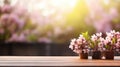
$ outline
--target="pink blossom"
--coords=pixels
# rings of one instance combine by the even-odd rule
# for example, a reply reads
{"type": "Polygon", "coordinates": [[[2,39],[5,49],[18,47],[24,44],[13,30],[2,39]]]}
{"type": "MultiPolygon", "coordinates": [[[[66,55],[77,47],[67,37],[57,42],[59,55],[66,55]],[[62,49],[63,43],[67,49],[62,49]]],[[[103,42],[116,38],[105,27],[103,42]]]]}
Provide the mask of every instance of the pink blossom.
{"type": "Polygon", "coordinates": [[[77,43],[80,44],[82,44],[82,40],[81,39],[77,39],[77,43]]]}
{"type": "Polygon", "coordinates": [[[28,15],[28,13],[27,9],[23,6],[16,6],[12,12],[14,14],[20,17],[22,17],[26,15],[27,13],[28,15]]]}
{"type": "Polygon", "coordinates": [[[113,40],[112,39],[111,37],[106,37],[105,39],[109,41],[113,40]]]}
{"type": "Polygon", "coordinates": [[[111,33],[106,32],[107,38],[107,39],[111,38],[109,39],[113,38],[114,35],[111,33]]]}
{"type": "Polygon", "coordinates": [[[102,33],[101,32],[99,33],[93,34],[91,37],[91,39],[92,43],[90,44],[94,45],[92,48],[92,50],[104,51],[103,50],[104,38],[102,38],[102,33]]]}
{"type": "Polygon", "coordinates": [[[119,15],[117,9],[114,7],[109,9],[111,10],[109,11],[111,18],[114,18],[118,16],[119,15]]]}
{"type": "Polygon", "coordinates": [[[115,45],[117,48],[120,47],[120,43],[117,42],[115,45]]]}
{"type": "Polygon", "coordinates": [[[42,26],[46,25],[45,24],[45,20],[44,15],[43,17],[39,11],[33,11],[33,13],[30,13],[30,17],[33,24],[38,24],[42,26]]]}
{"type": "Polygon", "coordinates": [[[17,15],[13,14],[3,14],[0,19],[0,23],[1,21],[0,25],[1,23],[2,27],[8,29],[11,33],[15,32],[15,30],[21,29],[24,25],[24,21],[21,20],[17,15]]]}
{"type": "Polygon", "coordinates": [[[99,38],[101,42],[104,42],[105,39],[101,37],[99,38]]]}
{"type": "Polygon", "coordinates": [[[103,9],[105,8],[101,5],[101,1],[100,0],[96,1],[97,0],[91,0],[93,1],[86,0],[87,5],[90,12],[90,13],[88,17],[85,18],[87,18],[86,22],[88,23],[88,21],[90,25],[92,23],[94,26],[97,32],[103,32],[104,33],[110,31],[112,28],[111,23],[114,18],[118,17],[118,10],[114,7],[113,7],[109,9],[109,13],[108,14],[106,10],[103,9]],[[88,19],[89,16],[89,20],[88,19]]]}
{"type": "Polygon", "coordinates": [[[84,37],[82,36],[84,35],[80,35],[78,39],[77,40],[82,42],[83,43],[87,42],[86,41],[84,37]]]}
{"type": "Polygon", "coordinates": [[[116,31],[115,33],[115,30],[111,30],[110,33],[114,35],[115,35],[116,31]]]}
{"type": "Polygon", "coordinates": [[[104,49],[104,42],[99,42],[98,45],[98,49],[96,50],[103,51],[104,49]]]}
{"type": "Polygon", "coordinates": [[[106,33],[107,36],[106,36],[106,39],[104,40],[104,45],[108,47],[105,47],[106,50],[112,50],[117,48],[118,49],[117,47],[119,46],[120,42],[119,42],[120,39],[119,39],[119,32],[116,32],[115,30],[112,30],[112,31],[106,33]],[[109,47],[109,48],[108,48],[109,47]]]}
{"type": "Polygon", "coordinates": [[[1,12],[4,13],[10,13],[12,11],[12,7],[9,5],[3,5],[1,8],[1,12]]]}
{"type": "Polygon", "coordinates": [[[84,35],[80,35],[78,39],[77,38],[77,43],[80,44],[86,43],[86,41],[84,37],[82,36],[84,35]]]}
{"type": "Polygon", "coordinates": [[[94,41],[96,41],[98,38],[95,34],[91,36],[91,40],[94,41]]]}
{"type": "Polygon", "coordinates": [[[120,39],[120,33],[118,32],[116,32],[115,35],[117,39],[120,39]]]}
{"type": "Polygon", "coordinates": [[[109,42],[109,40],[104,40],[104,44],[107,45],[109,42]]]}
{"type": "Polygon", "coordinates": [[[74,45],[74,49],[78,50],[79,49],[78,45],[74,45]]]}
{"type": "Polygon", "coordinates": [[[71,40],[69,47],[71,49],[76,53],[80,54],[82,52],[86,53],[87,52],[88,54],[88,47],[89,49],[88,44],[86,40],[83,36],[84,35],[80,35],[77,40],[76,38],[75,40],[75,38],[71,40]]]}
{"type": "Polygon", "coordinates": [[[102,9],[100,5],[100,0],[95,1],[97,0],[93,0],[89,1],[91,0],[86,0],[86,3],[88,7],[91,12],[93,11],[94,12],[99,12],[99,14],[101,10],[102,12],[102,9]]]}
{"type": "Polygon", "coordinates": [[[86,39],[83,37],[84,36],[80,34],[79,37],[79,39],[86,39]]]}
{"type": "Polygon", "coordinates": [[[22,42],[27,41],[26,38],[27,37],[23,34],[17,35],[19,34],[14,34],[11,36],[12,37],[8,39],[7,42],[14,42],[12,41],[18,42],[22,42]]]}
{"type": "Polygon", "coordinates": [[[118,41],[116,42],[120,43],[120,38],[116,40],[118,41]]]}
{"type": "Polygon", "coordinates": [[[100,33],[96,33],[96,36],[101,37],[102,35],[101,31],[100,33]]]}
{"type": "Polygon", "coordinates": [[[75,38],[73,40],[72,38],[70,45],[73,45],[77,43],[75,42],[77,42],[75,38]]]}
{"type": "Polygon", "coordinates": [[[98,32],[103,32],[104,33],[111,30],[111,25],[110,24],[111,18],[110,20],[109,16],[105,17],[100,16],[103,17],[99,20],[94,19],[93,24],[97,31],[98,32]]]}
{"type": "Polygon", "coordinates": [[[69,45],[69,48],[73,50],[74,49],[73,45],[69,45]]]}
{"type": "Polygon", "coordinates": [[[115,33],[119,35],[120,33],[120,32],[117,32],[115,33]]]}
{"type": "Polygon", "coordinates": [[[16,23],[16,21],[18,18],[18,17],[14,15],[15,16],[8,14],[3,14],[1,17],[0,22],[1,20],[1,24],[2,22],[5,26],[6,25],[13,23],[16,23]]]}
{"type": "MultiPolygon", "coordinates": [[[[88,53],[89,51],[89,49],[83,49],[83,52],[88,53]]],[[[80,51],[79,53],[81,53],[80,51]]]]}
{"type": "Polygon", "coordinates": [[[22,29],[25,25],[25,20],[19,19],[18,23],[19,27],[19,29],[22,29]]]}
{"type": "Polygon", "coordinates": [[[83,51],[78,50],[74,50],[72,51],[78,54],[79,54],[83,51]]]}
{"type": "Polygon", "coordinates": [[[10,14],[9,17],[9,23],[17,23],[18,24],[20,19],[17,15],[13,14],[10,14]]]}

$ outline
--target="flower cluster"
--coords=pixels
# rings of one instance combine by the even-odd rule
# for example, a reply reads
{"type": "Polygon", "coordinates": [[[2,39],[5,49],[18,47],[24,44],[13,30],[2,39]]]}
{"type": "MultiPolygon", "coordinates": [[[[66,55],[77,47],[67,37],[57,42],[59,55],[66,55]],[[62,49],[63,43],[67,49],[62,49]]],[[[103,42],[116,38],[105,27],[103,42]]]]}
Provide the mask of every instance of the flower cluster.
{"type": "Polygon", "coordinates": [[[115,28],[114,28],[112,24],[110,23],[113,22],[117,22],[113,20],[116,19],[119,17],[119,10],[118,12],[119,9],[115,7],[113,7],[113,4],[111,7],[110,5],[113,3],[118,4],[120,3],[118,2],[117,2],[110,0],[106,0],[100,1],[102,0],[96,0],[98,1],[94,0],[90,1],[91,0],[86,0],[87,8],[88,6],[89,13],[85,20],[86,20],[86,23],[90,25],[93,25],[95,28],[97,32],[103,32],[105,35],[106,31],[110,31],[113,27],[115,30],[116,27],[116,29],[118,28],[119,30],[119,27],[117,27],[119,24],[119,23],[116,25],[115,24],[115,28]],[[110,6],[107,10],[106,9],[103,5],[104,4],[105,5],[107,4],[103,1],[108,1],[110,2],[106,5],[109,6],[110,6]],[[99,11],[99,15],[98,13],[99,11]],[[102,2],[104,3],[101,3],[102,2]]]}
{"type": "Polygon", "coordinates": [[[95,33],[97,34],[93,34],[91,37],[90,44],[91,49],[100,51],[104,50],[103,45],[104,47],[103,42],[104,44],[104,38],[102,37],[102,33],[95,33]]]}
{"type": "Polygon", "coordinates": [[[86,39],[84,39],[86,38],[82,36],[84,35],[80,35],[78,39],[72,39],[69,47],[70,48],[75,52],[79,54],[83,52],[86,53],[88,53],[88,43],[86,39]]]}
{"type": "Polygon", "coordinates": [[[79,35],[81,36],[77,39],[72,39],[69,47],[70,48],[75,52],[79,54],[79,53],[83,52],[87,52],[91,49],[93,51],[102,51],[100,52],[105,51],[112,51],[113,50],[120,51],[120,32],[115,32],[117,31],[113,30],[109,32],[106,32],[106,37],[102,37],[102,33],[97,33],[92,35],[91,38],[90,38],[86,40],[85,36],[84,38],[83,35],[79,35]]]}
{"type": "Polygon", "coordinates": [[[0,6],[0,42],[2,40],[3,41],[9,39],[13,34],[18,32],[23,28],[25,21],[26,20],[24,20],[20,17],[19,16],[15,11],[14,7],[9,4],[5,4],[2,6],[0,6]]]}
{"type": "Polygon", "coordinates": [[[111,50],[118,49],[116,50],[120,49],[120,32],[117,32],[113,30],[114,31],[107,32],[106,35],[107,35],[104,41],[104,43],[106,50],[111,50]]]}
{"type": "MultiPolygon", "coordinates": [[[[29,9],[30,6],[28,5],[31,4],[35,4],[38,2],[36,1],[35,0],[34,3],[33,2],[32,0],[30,0],[31,2],[27,3],[27,0],[26,2],[24,1],[18,1],[18,0],[14,2],[9,0],[3,0],[1,1],[0,2],[0,43],[1,41],[4,42],[39,42],[52,43],[50,42],[59,43],[65,43],[70,38],[71,34],[70,32],[68,35],[68,32],[74,31],[74,28],[71,26],[64,26],[63,27],[64,23],[57,24],[59,23],[57,22],[63,22],[65,21],[62,16],[63,16],[63,14],[60,10],[60,12],[54,13],[53,11],[52,13],[50,12],[52,14],[49,14],[49,12],[46,14],[46,10],[42,9],[36,9],[36,7],[34,6],[38,6],[37,5],[33,6],[33,9],[29,9]],[[65,38],[63,38],[67,35],[69,37],[65,38]],[[56,21],[57,23],[55,23],[56,21]],[[61,12],[61,15],[60,13],[61,12]],[[60,20],[61,19],[63,20],[60,20]]],[[[43,3],[41,0],[40,3],[43,3]]],[[[49,7],[52,8],[54,7],[49,7]]]]}

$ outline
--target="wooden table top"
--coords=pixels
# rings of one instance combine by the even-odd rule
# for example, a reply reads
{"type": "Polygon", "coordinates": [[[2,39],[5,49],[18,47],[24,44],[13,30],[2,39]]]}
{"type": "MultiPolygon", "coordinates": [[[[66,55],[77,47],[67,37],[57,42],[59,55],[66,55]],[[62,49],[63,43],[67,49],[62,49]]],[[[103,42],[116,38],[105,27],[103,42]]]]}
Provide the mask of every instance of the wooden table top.
{"type": "Polygon", "coordinates": [[[0,66],[120,66],[120,58],[119,56],[115,56],[115,59],[113,60],[92,60],[90,56],[88,60],[85,60],[79,59],[79,56],[0,56],[0,66]]]}

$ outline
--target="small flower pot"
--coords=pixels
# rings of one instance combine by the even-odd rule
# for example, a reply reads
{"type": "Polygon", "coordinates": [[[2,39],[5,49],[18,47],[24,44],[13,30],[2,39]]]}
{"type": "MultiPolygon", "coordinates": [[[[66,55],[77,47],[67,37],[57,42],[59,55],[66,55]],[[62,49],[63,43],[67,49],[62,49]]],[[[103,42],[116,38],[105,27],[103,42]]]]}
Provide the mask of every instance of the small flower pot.
{"type": "Polygon", "coordinates": [[[88,53],[80,53],[79,57],[80,55],[80,59],[88,59],[88,53]]]}
{"type": "Polygon", "coordinates": [[[92,58],[93,59],[101,59],[101,51],[93,51],[92,58]]]}
{"type": "Polygon", "coordinates": [[[114,60],[114,51],[105,51],[105,59],[108,60],[114,60]]]}

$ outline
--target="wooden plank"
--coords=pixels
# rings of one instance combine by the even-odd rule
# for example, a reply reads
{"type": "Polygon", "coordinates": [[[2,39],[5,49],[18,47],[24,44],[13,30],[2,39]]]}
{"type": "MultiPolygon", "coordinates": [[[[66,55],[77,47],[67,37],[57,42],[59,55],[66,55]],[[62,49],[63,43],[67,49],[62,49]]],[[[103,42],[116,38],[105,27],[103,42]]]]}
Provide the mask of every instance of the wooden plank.
{"type": "Polygon", "coordinates": [[[90,56],[88,60],[85,60],[79,59],[79,56],[0,56],[0,66],[120,66],[120,57],[115,56],[115,59],[113,60],[92,60],[90,56]]]}

